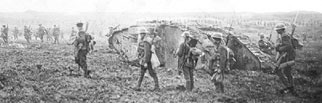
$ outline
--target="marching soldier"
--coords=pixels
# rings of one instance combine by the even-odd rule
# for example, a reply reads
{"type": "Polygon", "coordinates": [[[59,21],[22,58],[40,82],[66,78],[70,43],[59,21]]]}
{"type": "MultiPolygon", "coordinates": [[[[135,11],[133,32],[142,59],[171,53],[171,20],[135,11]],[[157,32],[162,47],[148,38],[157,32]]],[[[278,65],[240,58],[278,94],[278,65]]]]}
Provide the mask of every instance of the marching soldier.
{"type": "Polygon", "coordinates": [[[182,44],[181,44],[177,53],[178,56],[180,60],[179,61],[178,67],[183,70],[184,77],[186,81],[186,90],[191,92],[194,87],[193,71],[195,68],[197,64],[198,58],[199,56],[203,55],[201,51],[195,47],[198,42],[198,40],[192,35],[188,32],[184,34],[185,38],[186,38],[186,42],[185,42],[182,44]]]}
{"type": "Polygon", "coordinates": [[[92,38],[91,37],[87,32],[86,34],[86,30],[83,30],[83,23],[77,23],[76,25],[79,31],[78,32],[78,36],[75,40],[74,44],[75,48],[75,61],[78,65],[78,67],[83,69],[84,73],[84,77],[89,78],[90,78],[90,72],[87,68],[86,57],[90,49],[89,46],[89,44],[92,38]]]}
{"type": "MultiPolygon", "coordinates": [[[[286,29],[285,24],[281,23],[279,25],[278,23],[275,27],[276,32],[279,34],[280,38],[279,37],[276,44],[276,48],[275,48],[278,53],[277,58],[277,69],[277,75],[278,75],[280,79],[286,87],[286,88],[283,89],[279,91],[282,93],[291,93],[295,95],[296,95],[295,91],[294,90],[294,86],[292,74],[291,75],[292,67],[290,67],[294,64],[295,56],[296,56],[295,51],[294,45],[292,43],[292,39],[291,35],[287,34],[285,30],[286,29]]],[[[295,25],[292,24],[292,28],[294,32],[295,29],[295,25]]]]}
{"type": "Polygon", "coordinates": [[[43,36],[44,36],[46,32],[46,28],[41,25],[43,24],[39,24],[38,32],[37,33],[41,40],[42,43],[43,41],[43,36]]]}
{"type": "Polygon", "coordinates": [[[2,32],[1,30],[1,35],[3,39],[4,42],[7,43],[8,43],[8,27],[5,26],[7,25],[3,25],[2,32]]]}
{"type": "Polygon", "coordinates": [[[25,26],[24,27],[24,36],[28,43],[30,43],[31,37],[31,31],[29,27],[25,26]]]}
{"type": "Polygon", "coordinates": [[[147,35],[148,31],[144,28],[142,28],[139,32],[140,37],[139,40],[139,46],[137,52],[138,50],[138,57],[140,61],[140,76],[138,80],[138,83],[136,87],[134,87],[134,90],[138,91],[142,90],[140,88],[146,71],[148,70],[148,71],[150,75],[153,79],[155,83],[154,90],[158,91],[159,89],[160,91],[159,85],[158,78],[156,73],[154,69],[153,71],[151,60],[152,54],[151,50],[152,44],[151,46],[152,39],[148,36],[147,35]]]}
{"type": "Polygon", "coordinates": [[[14,36],[14,40],[17,40],[18,38],[19,31],[17,27],[14,27],[13,36],[14,36]]]}
{"type": "Polygon", "coordinates": [[[60,31],[59,26],[58,28],[55,24],[54,26],[53,31],[54,40],[54,44],[57,44],[55,43],[59,44],[59,39],[60,31]]]}

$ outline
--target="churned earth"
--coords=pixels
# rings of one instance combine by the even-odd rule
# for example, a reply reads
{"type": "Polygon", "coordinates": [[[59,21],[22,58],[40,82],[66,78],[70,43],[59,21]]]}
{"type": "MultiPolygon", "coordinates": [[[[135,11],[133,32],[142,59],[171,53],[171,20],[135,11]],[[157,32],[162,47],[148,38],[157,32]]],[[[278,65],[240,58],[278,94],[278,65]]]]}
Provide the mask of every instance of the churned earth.
{"type": "MultiPolygon", "coordinates": [[[[93,52],[87,56],[88,66],[91,71],[92,79],[84,78],[82,70],[78,70],[76,65],[73,60],[73,49],[71,45],[66,45],[66,43],[56,44],[34,42],[31,44],[27,44],[23,41],[19,41],[6,45],[2,44],[0,48],[0,62],[1,66],[0,71],[0,79],[1,83],[0,98],[0,103],[105,103],[110,102],[141,103],[145,102],[154,103],[175,103],[179,102],[186,103],[192,102],[205,103],[223,102],[224,103],[233,103],[282,102],[302,103],[313,102],[321,102],[322,92],[320,80],[321,76],[321,70],[317,70],[313,71],[301,68],[296,68],[294,74],[297,92],[300,96],[284,95],[278,93],[278,89],[283,88],[277,76],[273,74],[263,73],[259,71],[254,71],[232,70],[227,73],[224,83],[225,87],[225,93],[218,93],[216,89],[209,79],[210,78],[203,70],[199,69],[195,70],[195,89],[191,92],[185,92],[183,87],[184,81],[182,76],[178,76],[177,72],[175,68],[157,68],[157,74],[159,78],[161,89],[160,91],[152,91],[154,84],[153,80],[147,73],[142,84],[142,91],[135,91],[131,88],[136,85],[139,73],[139,68],[130,66],[122,61],[120,57],[111,50],[108,49],[108,45],[104,42],[98,42],[93,52]]],[[[296,64],[299,66],[303,64],[296,64]]]]}

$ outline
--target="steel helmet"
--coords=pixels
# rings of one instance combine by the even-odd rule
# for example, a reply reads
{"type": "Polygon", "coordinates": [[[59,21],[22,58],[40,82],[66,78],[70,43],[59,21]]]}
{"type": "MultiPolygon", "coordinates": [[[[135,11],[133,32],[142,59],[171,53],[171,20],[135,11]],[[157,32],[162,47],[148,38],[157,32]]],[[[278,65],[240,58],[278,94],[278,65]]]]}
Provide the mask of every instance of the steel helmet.
{"type": "Polygon", "coordinates": [[[215,33],[211,34],[212,39],[213,38],[216,38],[221,39],[222,37],[222,33],[215,33]]]}
{"type": "Polygon", "coordinates": [[[184,37],[190,37],[191,36],[190,32],[186,31],[184,32],[183,32],[181,36],[184,37]]]}
{"type": "Polygon", "coordinates": [[[148,31],[144,28],[141,28],[141,30],[140,28],[138,32],[139,34],[146,33],[147,35],[148,31]]]}
{"type": "Polygon", "coordinates": [[[284,23],[278,23],[275,27],[274,29],[277,30],[286,29],[286,27],[284,23]]]}

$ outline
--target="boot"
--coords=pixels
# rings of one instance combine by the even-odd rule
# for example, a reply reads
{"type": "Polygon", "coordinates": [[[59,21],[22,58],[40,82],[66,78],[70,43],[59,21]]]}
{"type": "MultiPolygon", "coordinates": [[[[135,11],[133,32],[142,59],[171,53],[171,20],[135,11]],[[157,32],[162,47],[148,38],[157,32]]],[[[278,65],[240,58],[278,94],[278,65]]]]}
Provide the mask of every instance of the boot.
{"type": "Polygon", "coordinates": [[[90,74],[89,76],[90,72],[91,71],[87,70],[84,72],[84,76],[87,78],[90,78],[90,74]]]}

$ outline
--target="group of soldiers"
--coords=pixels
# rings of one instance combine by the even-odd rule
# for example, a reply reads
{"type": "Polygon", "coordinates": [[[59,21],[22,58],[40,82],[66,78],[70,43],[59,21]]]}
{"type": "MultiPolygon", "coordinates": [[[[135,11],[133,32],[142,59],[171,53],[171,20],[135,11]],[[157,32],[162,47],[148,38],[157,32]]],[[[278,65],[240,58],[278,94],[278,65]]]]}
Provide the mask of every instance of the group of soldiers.
{"type": "MultiPolygon", "coordinates": [[[[198,43],[198,39],[188,31],[183,33],[184,41],[180,46],[177,51],[178,61],[178,73],[181,74],[183,73],[185,81],[186,81],[185,88],[188,91],[192,91],[194,87],[194,74],[193,72],[196,67],[199,57],[202,63],[207,65],[205,67],[211,77],[211,80],[214,84],[219,92],[224,92],[224,71],[230,70],[230,66],[235,62],[234,55],[233,51],[225,45],[222,35],[218,34],[208,35],[208,39],[215,45],[214,49],[206,50],[201,50],[196,48],[196,44],[198,43]],[[207,57],[204,55],[208,55],[207,57]]],[[[294,89],[294,85],[293,78],[291,74],[292,68],[295,62],[295,49],[297,49],[297,45],[294,44],[294,39],[292,36],[294,32],[296,26],[292,24],[293,30],[292,34],[286,33],[286,25],[281,23],[276,25],[274,30],[279,34],[279,38],[275,44],[274,48],[270,48],[275,50],[277,54],[276,57],[276,64],[274,70],[277,74],[285,87],[280,90],[280,93],[290,93],[294,95],[297,95],[294,89]]],[[[140,87],[143,80],[144,73],[148,70],[153,79],[155,83],[155,90],[159,90],[159,83],[157,75],[155,71],[152,66],[154,62],[151,62],[151,56],[154,52],[151,52],[151,47],[153,43],[148,42],[143,39],[146,35],[147,32],[140,32],[142,42],[139,43],[139,49],[138,49],[141,68],[140,75],[137,86],[133,89],[140,90],[140,87]]],[[[228,35],[233,35],[232,33],[228,35]]]]}
{"type": "MultiPolygon", "coordinates": [[[[39,24],[39,26],[34,34],[30,26],[29,27],[25,25],[24,28],[23,33],[19,32],[19,31],[18,27],[14,27],[14,29],[12,33],[13,35],[13,40],[18,40],[19,34],[23,34],[24,37],[28,44],[32,38],[32,36],[34,36],[36,41],[38,37],[41,41],[42,42],[44,41],[44,37],[46,34],[47,38],[47,41],[50,41],[54,39],[53,44],[59,43],[60,35],[63,39],[62,33],[59,27],[55,25],[54,24],[53,28],[46,28],[41,24],[39,24]]],[[[9,39],[8,32],[9,30],[8,25],[3,25],[3,28],[1,28],[1,37],[2,37],[4,42],[7,43],[8,43],[8,37],[9,39]]]]}

